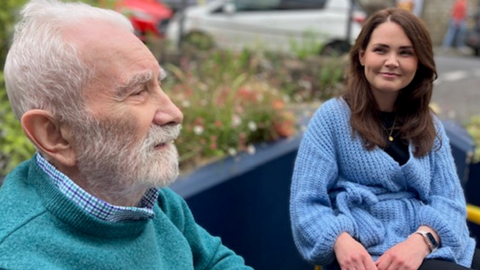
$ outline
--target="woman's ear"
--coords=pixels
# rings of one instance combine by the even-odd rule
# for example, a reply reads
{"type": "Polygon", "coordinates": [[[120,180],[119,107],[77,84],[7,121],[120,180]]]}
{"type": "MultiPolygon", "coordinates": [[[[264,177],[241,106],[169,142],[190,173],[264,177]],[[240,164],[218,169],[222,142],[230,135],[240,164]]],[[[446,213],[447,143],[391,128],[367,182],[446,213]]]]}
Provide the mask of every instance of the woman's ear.
{"type": "Polygon", "coordinates": [[[72,167],[76,165],[76,155],[73,147],[72,146],[73,138],[70,131],[63,126],[50,112],[43,110],[36,109],[28,111],[22,116],[21,121],[22,127],[26,135],[38,149],[50,158],[54,160],[58,163],[66,167],[72,167]]]}
{"type": "Polygon", "coordinates": [[[363,50],[359,50],[359,55],[358,53],[359,57],[359,61],[362,67],[363,65],[364,67],[364,52],[363,50]]]}

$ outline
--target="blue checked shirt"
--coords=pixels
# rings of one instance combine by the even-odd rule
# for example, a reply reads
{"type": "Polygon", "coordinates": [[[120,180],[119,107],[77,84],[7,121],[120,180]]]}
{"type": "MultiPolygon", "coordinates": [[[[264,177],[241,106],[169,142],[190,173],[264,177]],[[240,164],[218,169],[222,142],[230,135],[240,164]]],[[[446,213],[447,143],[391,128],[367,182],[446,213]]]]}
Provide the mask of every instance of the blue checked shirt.
{"type": "Polygon", "coordinates": [[[36,157],[36,161],[40,168],[42,168],[56,186],[63,194],[74,202],[85,211],[94,216],[105,221],[115,222],[137,220],[153,218],[155,216],[153,208],[158,196],[159,190],[156,188],[149,189],[140,202],[138,207],[125,207],[112,205],[88,193],[76,184],[63,173],[59,171],[39,154],[37,152],[36,157]]]}

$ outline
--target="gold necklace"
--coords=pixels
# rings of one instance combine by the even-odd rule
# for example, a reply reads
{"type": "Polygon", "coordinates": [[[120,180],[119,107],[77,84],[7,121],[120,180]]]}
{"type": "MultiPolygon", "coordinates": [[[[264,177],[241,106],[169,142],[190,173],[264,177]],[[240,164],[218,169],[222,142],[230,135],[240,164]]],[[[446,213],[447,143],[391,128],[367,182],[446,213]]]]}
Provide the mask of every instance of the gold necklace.
{"type": "Polygon", "coordinates": [[[382,122],[382,126],[387,133],[388,137],[388,139],[391,143],[394,139],[394,137],[392,136],[394,128],[395,128],[396,121],[397,117],[395,116],[393,124],[390,130],[390,132],[388,132],[388,131],[383,124],[382,122]]]}

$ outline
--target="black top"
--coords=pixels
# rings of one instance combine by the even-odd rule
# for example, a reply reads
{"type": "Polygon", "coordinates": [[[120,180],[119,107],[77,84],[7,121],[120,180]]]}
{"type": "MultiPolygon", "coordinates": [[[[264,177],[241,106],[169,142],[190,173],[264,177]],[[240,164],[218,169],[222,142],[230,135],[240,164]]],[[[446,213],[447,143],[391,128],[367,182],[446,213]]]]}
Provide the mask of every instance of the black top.
{"type": "Polygon", "coordinates": [[[408,142],[400,139],[397,124],[399,123],[395,123],[395,127],[393,127],[395,120],[395,112],[381,112],[381,121],[384,128],[384,132],[387,143],[386,147],[383,150],[388,154],[396,161],[401,165],[403,165],[409,160],[408,142]],[[388,139],[389,135],[392,128],[394,128],[392,135],[394,139],[391,143],[388,139]]]}

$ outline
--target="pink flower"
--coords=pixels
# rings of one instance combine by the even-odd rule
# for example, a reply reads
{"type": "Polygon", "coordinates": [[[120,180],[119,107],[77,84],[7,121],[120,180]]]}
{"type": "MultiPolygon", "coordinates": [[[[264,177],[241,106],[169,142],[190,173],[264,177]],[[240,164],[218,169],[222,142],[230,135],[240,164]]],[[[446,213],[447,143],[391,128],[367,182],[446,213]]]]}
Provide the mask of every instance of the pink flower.
{"type": "Polygon", "coordinates": [[[239,126],[242,122],[242,119],[236,114],[235,113],[232,117],[232,127],[235,128],[239,126]]]}

